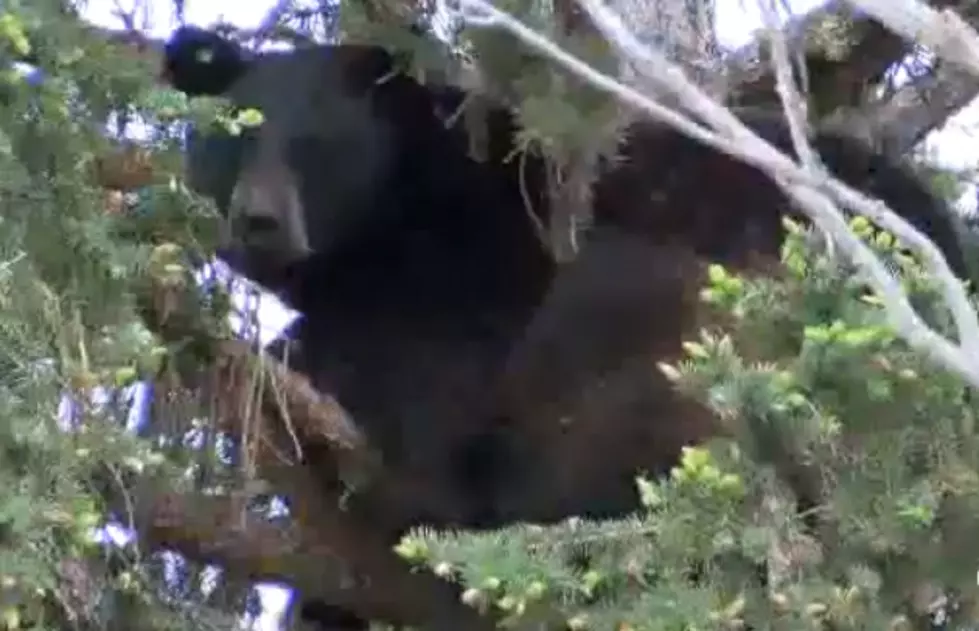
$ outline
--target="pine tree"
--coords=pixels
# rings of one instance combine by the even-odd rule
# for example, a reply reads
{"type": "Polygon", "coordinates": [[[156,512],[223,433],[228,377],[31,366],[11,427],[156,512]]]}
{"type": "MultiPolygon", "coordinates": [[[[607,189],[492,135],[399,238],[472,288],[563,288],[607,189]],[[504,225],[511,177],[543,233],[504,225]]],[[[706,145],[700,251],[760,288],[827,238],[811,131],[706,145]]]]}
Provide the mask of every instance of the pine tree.
{"type": "Polygon", "coordinates": [[[0,451],[0,629],[143,629],[228,628],[238,614],[236,608],[206,606],[200,592],[173,579],[173,563],[139,539],[124,546],[103,546],[94,536],[108,519],[127,524],[140,512],[140,488],[151,484],[166,489],[188,465],[173,459],[174,446],[149,439],[167,433],[144,427],[142,438],[126,430],[133,422],[131,403],[140,396],[139,381],[167,371],[169,348],[145,325],[146,287],[193,288],[188,270],[166,260],[176,238],[191,249],[213,234],[214,218],[194,210],[194,202],[158,175],[150,161],[179,163],[177,136],[151,82],[157,71],[122,43],[106,39],[59,2],[40,2],[5,8],[0,15],[0,47],[3,59],[27,61],[29,72],[5,64],[0,81],[0,194],[4,208],[0,231],[0,451]],[[127,122],[137,110],[149,114],[150,140],[130,143],[127,122]],[[138,213],[150,205],[154,213],[138,213]]]}

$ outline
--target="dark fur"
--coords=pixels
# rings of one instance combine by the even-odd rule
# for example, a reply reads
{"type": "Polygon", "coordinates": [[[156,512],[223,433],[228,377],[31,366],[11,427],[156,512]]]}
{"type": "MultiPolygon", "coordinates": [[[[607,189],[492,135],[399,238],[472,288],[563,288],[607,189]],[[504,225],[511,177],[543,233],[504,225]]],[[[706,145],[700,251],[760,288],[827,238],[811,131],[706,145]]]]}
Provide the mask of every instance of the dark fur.
{"type": "MultiPolygon", "coordinates": [[[[595,187],[595,232],[577,260],[560,272],[532,321],[510,355],[498,391],[503,411],[496,416],[511,435],[519,437],[527,469],[497,500],[501,519],[556,520],[570,514],[619,515],[635,505],[633,475],[638,469],[658,474],[672,465],[680,448],[718,432],[714,419],[701,408],[675,395],[655,367],[655,362],[678,358],[682,340],[693,338],[705,315],[695,299],[705,261],[719,261],[740,270],[775,264],[783,235],[781,216],[798,214],[774,183],[763,173],[667,128],[638,123],[624,141],[619,163],[606,169],[595,187]]],[[[845,182],[880,199],[935,241],[956,273],[964,279],[967,269],[947,207],[909,169],[873,152],[857,141],[830,134],[817,134],[812,143],[826,165],[845,182]]],[[[758,135],[789,152],[793,147],[784,121],[770,112],[743,109],[742,118],[758,135]]]]}
{"type": "MultiPolygon", "coordinates": [[[[779,217],[785,214],[798,215],[769,177],[749,166],[670,129],[649,125],[636,125],[624,143],[619,164],[608,170],[597,185],[595,214],[600,224],[608,225],[658,241],[672,241],[691,246],[707,259],[738,264],[748,252],[776,253],[784,236],[779,217]]],[[[826,167],[848,185],[887,202],[893,210],[936,242],[955,273],[964,278],[967,270],[947,205],[909,168],[851,138],[823,131],[810,139],[813,147],[826,167]]],[[[757,134],[785,152],[794,153],[789,130],[780,112],[748,108],[739,111],[741,119],[757,134]]]]}
{"type": "Polygon", "coordinates": [[[214,32],[194,27],[189,26],[178,29],[166,43],[164,49],[163,77],[175,89],[190,97],[222,95],[247,71],[248,61],[243,52],[235,43],[220,37],[216,37],[214,32]]]}
{"type": "MultiPolygon", "coordinates": [[[[381,449],[392,476],[413,481],[398,502],[383,503],[374,523],[386,524],[392,536],[412,524],[489,527],[516,520],[552,521],[569,515],[618,516],[636,507],[633,478],[638,469],[658,474],[673,464],[680,447],[716,434],[715,419],[701,406],[677,396],[656,370],[655,362],[677,356],[682,338],[693,334],[702,314],[695,300],[705,259],[744,268],[753,256],[776,257],[782,236],[779,217],[792,209],[768,177],[671,130],[647,122],[635,123],[624,143],[621,162],[607,164],[594,190],[596,228],[577,260],[558,270],[536,239],[521,187],[529,191],[534,211],[546,221],[548,211],[541,160],[530,155],[522,174],[517,160],[507,161],[516,127],[505,109],[491,112],[489,161],[471,160],[465,130],[445,124],[465,95],[456,89],[424,86],[401,73],[390,76],[392,57],[377,47],[337,46],[254,58],[230,57],[215,36],[192,30],[176,36],[167,47],[167,73],[173,85],[192,94],[229,94],[238,106],[263,108],[267,123],[244,140],[206,133],[188,154],[190,181],[227,211],[233,185],[246,180],[259,191],[302,202],[249,209],[226,255],[236,268],[279,293],[306,316],[290,332],[301,348],[293,363],[339,399],[381,449]],[[307,230],[308,254],[292,247],[285,208],[297,209],[307,230]],[[219,63],[203,64],[194,50],[211,46],[219,63]]],[[[959,274],[966,268],[945,208],[906,170],[848,140],[822,134],[814,142],[829,167],[850,184],[876,194],[935,239],[959,274]]],[[[787,148],[785,127],[778,114],[745,111],[745,122],[769,139],[787,148]]]]}

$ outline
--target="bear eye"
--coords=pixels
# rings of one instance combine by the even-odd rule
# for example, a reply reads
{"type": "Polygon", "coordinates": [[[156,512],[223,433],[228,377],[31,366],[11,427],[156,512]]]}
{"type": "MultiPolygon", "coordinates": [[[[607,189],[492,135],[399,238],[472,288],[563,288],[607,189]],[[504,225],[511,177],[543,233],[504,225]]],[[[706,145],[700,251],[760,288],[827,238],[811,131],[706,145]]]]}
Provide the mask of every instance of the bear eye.
{"type": "Polygon", "coordinates": [[[214,61],[214,50],[211,48],[205,48],[199,50],[196,55],[196,60],[201,63],[208,64],[214,61]]]}

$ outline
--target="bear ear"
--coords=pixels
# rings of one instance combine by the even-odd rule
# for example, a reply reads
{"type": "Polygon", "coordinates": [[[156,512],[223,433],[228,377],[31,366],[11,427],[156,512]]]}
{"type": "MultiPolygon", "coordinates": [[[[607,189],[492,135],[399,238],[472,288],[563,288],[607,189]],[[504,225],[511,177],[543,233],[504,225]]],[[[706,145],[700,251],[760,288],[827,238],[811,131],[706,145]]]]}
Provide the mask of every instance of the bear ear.
{"type": "Polygon", "coordinates": [[[238,44],[213,31],[191,26],[182,26],[173,33],[164,46],[161,74],[165,83],[190,97],[201,96],[219,96],[224,94],[247,72],[249,63],[245,53],[238,44]]]}

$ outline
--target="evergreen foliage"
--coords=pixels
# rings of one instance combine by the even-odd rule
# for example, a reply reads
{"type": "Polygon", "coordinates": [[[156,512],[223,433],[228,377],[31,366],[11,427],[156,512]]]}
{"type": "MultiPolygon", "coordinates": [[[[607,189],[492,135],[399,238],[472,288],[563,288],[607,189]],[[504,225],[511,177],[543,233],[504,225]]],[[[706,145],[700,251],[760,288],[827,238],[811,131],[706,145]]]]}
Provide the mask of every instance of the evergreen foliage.
{"type": "Polygon", "coordinates": [[[216,222],[205,206],[161,177],[138,194],[104,190],[96,181],[120,151],[153,152],[161,166],[179,164],[179,138],[171,122],[186,113],[166,108],[150,85],[157,70],[96,36],[58,1],[7,4],[0,15],[0,54],[5,60],[30,58],[37,74],[27,75],[7,66],[0,77],[0,369],[0,629],[147,629],[228,628],[238,614],[235,609],[209,607],[198,589],[174,593],[165,558],[134,540],[123,546],[104,546],[93,536],[111,519],[127,524],[140,504],[136,484],[174,485],[195,466],[193,459],[170,457],[184,450],[155,425],[138,436],[129,431],[135,384],[171,369],[174,350],[146,329],[138,296],[149,281],[195,290],[187,268],[174,265],[174,252],[208,250],[216,222]],[[137,112],[149,119],[150,137],[139,147],[121,142],[137,112]],[[120,203],[153,212],[118,213],[120,203]]]}

